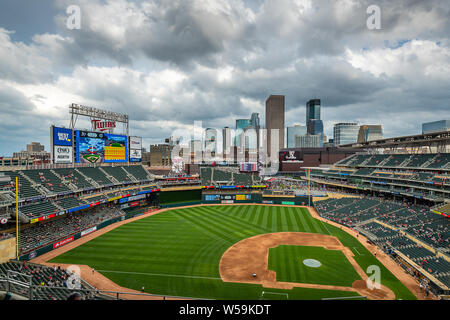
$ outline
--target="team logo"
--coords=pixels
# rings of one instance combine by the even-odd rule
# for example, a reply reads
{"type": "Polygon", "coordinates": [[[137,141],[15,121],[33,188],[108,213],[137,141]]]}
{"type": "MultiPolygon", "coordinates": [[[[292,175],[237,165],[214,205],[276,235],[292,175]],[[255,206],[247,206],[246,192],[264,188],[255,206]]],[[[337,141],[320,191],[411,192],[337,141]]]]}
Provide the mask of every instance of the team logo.
{"type": "Polygon", "coordinates": [[[115,121],[105,121],[94,119],[92,121],[91,119],[92,126],[94,131],[98,130],[103,132],[108,130],[116,128],[116,124],[115,121]]]}
{"type": "Polygon", "coordinates": [[[285,157],[287,158],[285,159],[294,160],[296,159],[295,155],[295,151],[289,151],[289,155],[285,157]]]}
{"type": "Polygon", "coordinates": [[[71,139],[69,137],[69,133],[58,132],[57,134],[58,136],[58,140],[61,141],[71,142],[71,139]]]}

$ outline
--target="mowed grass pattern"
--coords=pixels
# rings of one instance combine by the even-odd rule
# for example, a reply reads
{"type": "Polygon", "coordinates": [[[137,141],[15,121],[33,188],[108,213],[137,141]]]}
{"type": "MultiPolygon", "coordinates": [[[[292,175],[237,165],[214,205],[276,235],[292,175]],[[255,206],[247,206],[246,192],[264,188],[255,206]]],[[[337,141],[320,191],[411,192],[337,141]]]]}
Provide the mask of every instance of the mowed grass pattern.
{"type": "Polygon", "coordinates": [[[361,278],[341,250],[328,250],[322,247],[281,245],[275,248],[269,248],[269,261],[268,263],[269,269],[275,271],[277,281],[304,283],[350,287],[355,280],[360,280],[361,278]],[[306,259],[315,259],[321,263],[321,267],[311,267],[307,266],[302,262],[306,259]]]}
{"type": "MultiPolygon", "coordinates": [[[[138,290],[144,285],[147,292],[156,294],[189,297],[220,299],[260,299],[263,288],[259,285],[225,283],[220,279],[219,264],[222,255],[233,244],[246,238],[265,233],[280,232],[307,232],[337,235],[344,244],[364,255],[357,260],[365,270],[368,265],[378,263],[363,246],[355,239],[339,229],[315,219],[304,208],[275,206],[238,205],[234,206],[204,206],[175,209],[123,225],[74,249],[54,258],[51,262],[89,265],[122,286],[138,290]]],[[[270,289],[271,292],[287,292],[290,299],[318,299],[327,297],[352,296],[351,292],[296,288],[292,290],[280,290],[270,289]]],[[[414,297],[390,272],[382,267],[382,272],[386,271],[387,286],[392,285],[394,291],[403,299],[410,299],[414,297]]]]}

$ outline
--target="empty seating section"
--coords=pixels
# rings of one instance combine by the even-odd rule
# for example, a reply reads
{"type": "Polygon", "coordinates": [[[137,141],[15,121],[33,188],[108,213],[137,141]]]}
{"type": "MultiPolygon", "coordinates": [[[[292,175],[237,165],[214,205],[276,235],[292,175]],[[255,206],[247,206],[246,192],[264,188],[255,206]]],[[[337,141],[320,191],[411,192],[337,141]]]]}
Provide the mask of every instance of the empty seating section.
{"type": "Polygon", "coordinates": [[[109,185],[113,184],[106,176],[106,175],[97,168],[89,167],[85,167],[81,168],[77,168],[77,170],[84,174],[84,175],[89,177],[99,184],[100,185],[109,185]]]}
{"type": "Polygon", "coordinates": [[[112,176],[120,182],[132,182],[131,178],[129,177],[128,176],[126,172],[121,168],[123,167],[102,167],[102,171],[103,170],[108,174],[112,176]]]}
{"type": "Polygon", "coordinates": [[[36,183],[41,185],[51,192],[55,193],[59,193],[71,191],[63,182],[63,181],[49,170],[45,169],[39,170],[25,170],[21,172],[26,175],[36,183]]]}
{"type": "Polygon", "coordinates": [[[89,182],[78,172],[75,169],[71,168],[61,168],[59,169],[54,169],[55,172],[63,178],[66,182],[74,184],[79,190],[91,188],[94,186],[89,182]]]}
{"type": "Polygon", "coordinates": [[[137,165],[133,166],[124,166],[123,169],[135,177],[137,180],[142,181],[148,181],[149,179],[147,171],[140,165],[137,165]]]}
{"type": "Polygon", "coordinates": [[[432,168],[441,169],[446,167],[450,162],[450,154],[439,154],[425,167],[428,168],[432,168]]]}
{"type": "Polygon", "coordinates": [[[412,245],[407,247],[399,248],[398,251],[399,251],[406,256],[414,261],[414,259],[428,257],[436,255],[435,254],[424,248],[420,246],[416,245],[412,245]]]}
{"type": "Polygon", "coordinates": [[[443,153],[441,154],[397,154],[371,155],[367,154],[365,155],[359,154],[355,156],[352,156],[336,164],[340,166],[355,167],[363,166],[361,167],[374,167],[397,168],[430,168],[441,169],[450,167],[450,153],[443,153]]]}
{"type": "Polygon", "coordinates": [[[54,202],[65,210],[72,208],[78,207],[83,205],[87,203],[83,201],[84,200],[74,197],[69,197],[61,199],[54,201],[54,202]]]}
{"type": "Polygon", "coordinates": [[[251,174],[239,173],[235,173],[233,174],[234,184],[237,185],[252,185],[253,183],[251,174]]]}
{"type": "Polygon", "coordinates": [[[346,166],[353,167],[359,166],[360,165],[369,158],[372,156],[370,155],[357,155],[353,157],[352,160],[347,163],[346,166]]]}
{"type": "Polygon", "coordinates": [[[367,168],[359,168],[358,170],[353,173],[352,174],[352,175],[356,176],[360,175],[358,176],[366,176],[371,175],[374,170],[375,169],[367,168]]]}
{"type": "Polygon", "coordinates": [[[381,166],[383,167],[400,167],[400,166],[403,162],[411,157],[411,155],[409,154],[394,154],[386,157],[390,157],[388,161],[381,166]]]}
{"type": "Polygon", "coordinates": [[[212,169],[207,167],[205,168],[201,168],[200,171],[202,183],[204,185],[211,185],[212,183],[212,169]]]}
{"type": "Polygon", "coordinates": [[[22,199],[31,198],[35,197],[42,196],[36,189],[32,187],[31,183],[25,178],[23,177],[17,172],[6,171],[4,174],[11,177],[11,182],[9,185],[10,190],[14,192],[15,194],[15,187],[16,177],[19,177],[19,197],[22,199]]]}
{"type": "Polygon", "coordinates": [[[363,164],[366,166],[379,166],[382,161],[386,159],[386,155],[373,155],[369,160],[369,161],[363,164]]]}
{"type": "Polygon", "coordinates": [[[47,215],[61,211],[51,202],[49,201],[43,201],[34,204],[28,205],[19,206],[19,209],[21,213],[26,215],[27,217],[31,219],[47,215]]]}
{"type": "Polygon", "coordinates": [[[231,184],[232,178],[232,172],[222,170],[215,168],[212,169],[213,173],[213,181],[216,182],[230,182],[231,184]]]}
{"type": "Polygon", "coordinates": [[[433,159],[436,155],[437,154],[418,154],[412,156],[408,163],[405,164],[404,167],[408,167],[415,168],[421,167],[428,161],[433,159]]]}

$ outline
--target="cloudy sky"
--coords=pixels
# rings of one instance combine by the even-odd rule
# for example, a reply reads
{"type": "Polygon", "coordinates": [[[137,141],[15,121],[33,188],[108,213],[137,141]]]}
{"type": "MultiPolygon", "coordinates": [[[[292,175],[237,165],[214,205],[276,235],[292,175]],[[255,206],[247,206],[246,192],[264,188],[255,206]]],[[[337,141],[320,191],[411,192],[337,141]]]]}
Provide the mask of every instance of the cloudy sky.
{"type": "MultiPolygon", "coordinates": [[[[144,147],[160,142],[175,130],[192,126],[195,120],[201,120],[204,127],[234,127],[236,118],[248,118],[252,112],[259,112],[263,124],[265,99],[271,94],[286,95],[286,125],[305,124],[305,102],[312,98],[320,98],[326,134],[332,138],[332,124],[344,121],[357,121],[363,124],[383,124],[385,137],[420,133],[422,122],[450,118],[450,2],[446,0],[221,0],[156,0],[152,1],[120,0],[0,0],[0,156],[7,156],[24,148],[30,141],[39,141],[49,147],[50,124],[69,126],[68,104],[78,103],[130,114],[130,134],[144,137],[144,147]],[[381,29],[370,30],[367,26],[369,5],[377,5],[381,10],[381,29]],[[68,23],[75,21],[67,8],[73,5],[80,7],[80,29],[67,28],[68,23]]],[[[87,123],[79,122],[80,126],[88,129],[87,123]]]]}

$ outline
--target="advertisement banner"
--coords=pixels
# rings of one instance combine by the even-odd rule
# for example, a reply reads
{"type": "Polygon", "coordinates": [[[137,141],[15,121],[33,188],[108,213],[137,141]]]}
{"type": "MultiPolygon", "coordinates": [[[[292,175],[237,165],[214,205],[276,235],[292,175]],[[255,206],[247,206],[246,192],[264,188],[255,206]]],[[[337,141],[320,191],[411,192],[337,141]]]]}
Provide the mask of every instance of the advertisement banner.
{"type": "Polygon", "coordinates": [[[61,146],[55,145],[54,148],[54,163],[72,163],[73,161],[73,150],[72,146],[61,146]]]}
{"type": "Polygon", "coordinates": [[[53,244],[53,248],[55,249],[64,245],[68,243],[73,241],[74,239],[74,237],[72,236],[70,237],[60,241],[53,244]]]}
{"type": "Polygon", "coordinates": [[[142,138],[140,137],[134,137],[130,136],[129,138],[130,142],[129,146],[131,150],[132,149],[142,150],[142,138]]]}
{"type": "Polygon", "coordinates": [[[81,232],[81,237],[82,237],[93,232],[97,230],[97,227],[95,226],[93,227],[92,227],[81,232]]]}
{"type": "Polygon", "coordinates": [[[236,199],[237,201],[241,201],[245,200],[245,195],[236,195],[236,199]]]}
{"type": "Polygon", "coordinates": [[[141,162],[142,160],[142,150],[138,149],[140,150],[134,149],[130,149],[130,162],[141,162]]]}
{"type": "Polygon", "coordinates": [[[73,134],[71,129],[63,128],[53,127],[53,145],[58,146],[69,146],[71,147],[73,142],[72,140],[72,136],[73,134]]]}
{"type": "Polygon", "coordinates": [[[216,201],[220,200],[220,195],[205,195],[205,201],[216,201]]]}
{"type": "Polygon", "coordinates": [[[232,200],[222,200],[221,203],[224,204],[231,204],[235,202],[232,200]]]}

